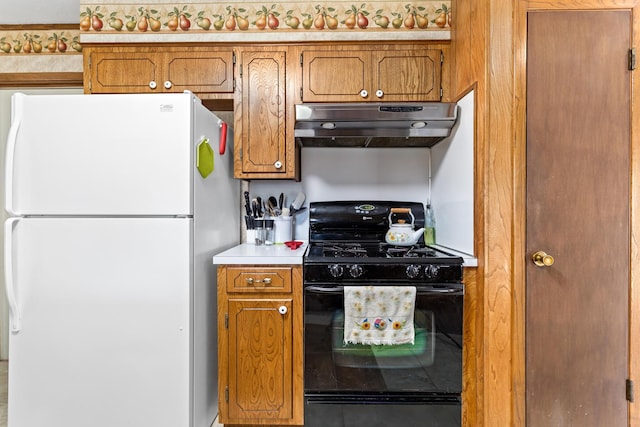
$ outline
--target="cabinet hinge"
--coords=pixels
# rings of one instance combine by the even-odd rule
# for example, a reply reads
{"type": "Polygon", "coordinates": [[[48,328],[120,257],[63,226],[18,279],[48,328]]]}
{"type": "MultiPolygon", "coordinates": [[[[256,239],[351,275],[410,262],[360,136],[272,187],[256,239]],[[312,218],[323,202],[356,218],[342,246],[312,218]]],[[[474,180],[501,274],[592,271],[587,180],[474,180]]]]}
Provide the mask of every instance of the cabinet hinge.
{"type": "Polygon", "coordinates": [[[440,91],[440,98],[442,101],[443,95],[443,89],[441,86],[440,91]]]}
{"type": "Polygon", "coordinates": [[[303,55],[301,52],[300,56],[300,60],[299,58],[300,64],[302,67],[303,65],[303,55]]]}
{"type": "Polygon", "coordinates": [[[239,69],[239,77],[241,78],[243,77],[243,73],[242,64],[240,64],[239,69]]]}
{"type": "Polygon", "coordinates": [[[303,98],[303,89],[304,88],[300,87],[300,99],[302,102],[303,98]]]}
{"type": "Polygon", "coordinates": [[[236,63],[236,55],[234,51],[232,54],[232,65],[235,65],[236,63]]]}
{"type": "Polygon", "coordinates": [[[442,52],[441,51],[440,56],[441,64],[445,63],[444,62],[444,53],[442,52]]]}
{"type": "Polygon", "coordinates": [[[225,321],[224,319],[225,324],[225,328],[228,329],[229,325],[229,318],[228,313],[225,313],[225,321]]]}
{"type": "Polygon", "coordinates": [[[635,48],[630,48],[628,54],[628,64],[629,70],[635,70],[636,64],[636,59],[635,48]]]}
{"type": "Polygon", "coordinates": [[[634,385],[632,380],[628,379],[626,381],[626,398],[629,402],[633,403],[634,401],[634,385]]]}
{"type": "Polygon", "coordinates": [[[225,402],[228,402],[229,400],[229,391],[228,386],[225,386],[225,402]]]}

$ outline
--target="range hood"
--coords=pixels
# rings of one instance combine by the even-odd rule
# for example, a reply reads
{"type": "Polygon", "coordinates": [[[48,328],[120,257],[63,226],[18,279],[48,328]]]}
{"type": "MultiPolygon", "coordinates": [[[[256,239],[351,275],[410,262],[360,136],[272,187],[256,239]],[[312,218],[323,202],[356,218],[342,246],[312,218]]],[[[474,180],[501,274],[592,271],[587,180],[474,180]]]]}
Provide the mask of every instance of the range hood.
{"type": "Polygon", "coordinates": [[[431,147],[443,139],[449,136],[458,116],[458,106],[454,103],[424,102],[422,103],[337,103],[333,104],[313,103],[295,105],[296,118],[294,133],[296,140],[304,147],[431,147]]]}

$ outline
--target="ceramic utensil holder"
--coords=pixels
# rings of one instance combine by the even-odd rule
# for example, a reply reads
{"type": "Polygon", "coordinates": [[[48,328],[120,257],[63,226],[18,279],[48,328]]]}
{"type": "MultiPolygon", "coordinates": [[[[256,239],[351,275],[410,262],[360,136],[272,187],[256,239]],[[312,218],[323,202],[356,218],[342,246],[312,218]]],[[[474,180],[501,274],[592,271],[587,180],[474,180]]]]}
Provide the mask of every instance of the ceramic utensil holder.
{"type": "Polygon", "coordinates": [[[293,216],[279,216],[274,219],[275,239],[275,243],[282,243],[293,240],[293,216]]]}

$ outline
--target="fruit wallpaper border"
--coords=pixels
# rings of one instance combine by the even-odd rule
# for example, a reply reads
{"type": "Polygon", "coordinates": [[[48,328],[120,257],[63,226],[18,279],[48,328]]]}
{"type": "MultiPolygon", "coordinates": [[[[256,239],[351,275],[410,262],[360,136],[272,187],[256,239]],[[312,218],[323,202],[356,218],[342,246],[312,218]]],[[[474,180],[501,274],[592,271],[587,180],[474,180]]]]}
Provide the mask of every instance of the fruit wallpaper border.
{"type": "Polygon", "coordinates": [[[385,34],[401,34],[403,38],[420,31],[443,31],[443,39],[448,39],[453,22],[450,0],[436,0],[396,2],[386,0],[362,2],[333,0],[327,3],[300,1],[296,2],[268,3],[261,0],[228,0],[224,3],[203,3],[199,1],[185,1],[177,4],[171,0],[147,0],[144,4],[123,0],[93,0],[89,3],[80,0],[79,23],[40,25],[0,25],[0,58],[8,58],[0,62],[0,73],[63,71],[82,72],[81,46],[81,34],[122,35],[124,41],[127,35],[149,34],[147,41],[153,42],[153,34],[191,34],[215,40],[215,34],[226,33],[241,40],[243,33],[251,33],[268,42],[270,34],[286,35],[288,40],[305,40],[305,35],[326,33],[361,34],[363,38],[376,39],[385,34]]]}
{"type": "Polygon", "coordinates": [[[40,54],[44,55],[53,54],[57,55],[64,54],[80,54],[82,48],[79,41],[80,31],[77,25],[69,24],[62,25],[0,25],[0,55],[11,54],[18,54],[29,55],[40,54]]]}
{"type": "Polygon", "coordinates": [[[91,3],[80,2],[80,29],[84,32],[121,32],[125,33],[206,31],[280,31],[297,32],[330,30],[347,31],[392,31],[449,30],[453,23],[450,8],[450,1],[389,2],[389,1],[354,2],[334,1],[330,3],[298,2],[269,3],[252,0],[239,2],[217,3],[200,3],[194,2],[176,3],[163,0],[146,4],[132,3],[119,3],[115,0],[100,2],[95,0],[91,3]]]}

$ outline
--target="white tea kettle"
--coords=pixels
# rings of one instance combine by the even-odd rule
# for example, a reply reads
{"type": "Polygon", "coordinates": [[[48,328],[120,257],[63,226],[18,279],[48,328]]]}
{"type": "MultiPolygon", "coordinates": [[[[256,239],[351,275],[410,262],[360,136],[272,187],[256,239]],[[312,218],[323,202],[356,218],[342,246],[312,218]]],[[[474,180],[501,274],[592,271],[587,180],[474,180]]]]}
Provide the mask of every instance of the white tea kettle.
{"type": "Polygon", "coordinates": [[[415,245],[422,236],[424,232],[424,228],[414,231],[414,222],[415,218],[410,208],[390,208],[389,221],[390,227],[385,236],[386,243],[399,246],[410,246],[415,245]],[[407,224],[405,219],[398,219],[396,223],[393,223],[392,216],[395,214],[408,214],[412,221],[407,224]]]}

